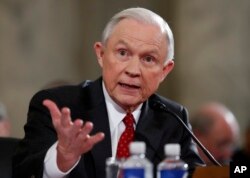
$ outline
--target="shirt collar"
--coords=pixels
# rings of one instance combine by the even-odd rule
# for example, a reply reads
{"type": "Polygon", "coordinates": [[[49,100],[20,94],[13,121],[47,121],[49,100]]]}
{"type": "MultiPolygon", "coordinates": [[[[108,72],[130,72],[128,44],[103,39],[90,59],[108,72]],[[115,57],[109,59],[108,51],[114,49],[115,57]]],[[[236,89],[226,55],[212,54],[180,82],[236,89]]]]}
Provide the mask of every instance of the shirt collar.
{"type": "MultiPolygon", "coordinates": [[[[126,114],[126,111],[122,108],[116,103],[114,101],[109,95],[104,84],[104,82],[102,82],[102,86],[104,94],[108,114],[110,123],[114,123],[111,126],[115,127],[122,121],[126,114]]],[[[142,104],[140,104],[132,113],[134,117],[135,121],[135,123],[138,123],[139,117],[141,112],[142,104]]]]}

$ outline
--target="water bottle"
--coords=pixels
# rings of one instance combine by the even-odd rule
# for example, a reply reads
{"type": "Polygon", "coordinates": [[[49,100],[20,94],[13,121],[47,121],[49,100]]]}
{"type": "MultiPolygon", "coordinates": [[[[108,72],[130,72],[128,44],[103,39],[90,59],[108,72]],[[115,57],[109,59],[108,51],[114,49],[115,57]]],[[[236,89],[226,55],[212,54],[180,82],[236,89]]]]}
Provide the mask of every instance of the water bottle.
{"type": "Polygon", "coordinates": [[[162,162],[158,164],[157,169],[157,178],[186,178],[188,175],[188,170],[187,172],[188,166],[184,161],[180,159],[180,150],[181,152],[180,145],[178,144],[167,144],[164,146],[164,150],[166,157],[162,162]]]}
{"type": "Polygon", "coordinates": [[[122,163],[122,173],[121,171],[122,178],[153,178],[153,166],[151,162],[145,157],[145,154],[146,146],[144,142],[132,142],[129,146],[130,154],[131,156],[126,160],[122,163]]]}

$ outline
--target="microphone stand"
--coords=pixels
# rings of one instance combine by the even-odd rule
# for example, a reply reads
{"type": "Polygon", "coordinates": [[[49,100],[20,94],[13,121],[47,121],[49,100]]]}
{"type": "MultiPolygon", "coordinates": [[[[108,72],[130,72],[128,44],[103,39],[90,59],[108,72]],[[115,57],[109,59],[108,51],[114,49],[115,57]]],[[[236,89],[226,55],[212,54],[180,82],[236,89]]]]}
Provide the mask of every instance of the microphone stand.
{"type": "Polygon", "coordinates": [[[193,140],[194,140],[204,153],[210,160],[211,161],[216,165],[218,166],[222,166],[221,165],[212,155],[202,144],[198,139],[192,132],[179,116],[175,113],[167,108],[162,102],[158,101],[155,104],[154,102],[154,107],[157,108],[158,108],[162,111],[166,112],[170,114],[174,117],[178,119],[177,120],[181,123],[191,136],[193,140]]]}

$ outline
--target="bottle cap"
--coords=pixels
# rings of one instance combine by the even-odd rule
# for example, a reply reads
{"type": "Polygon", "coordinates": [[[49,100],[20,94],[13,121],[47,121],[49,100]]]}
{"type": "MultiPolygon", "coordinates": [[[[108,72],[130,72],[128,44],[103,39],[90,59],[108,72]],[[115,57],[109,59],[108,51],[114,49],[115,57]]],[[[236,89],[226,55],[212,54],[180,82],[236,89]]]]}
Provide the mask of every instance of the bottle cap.
{"type": "Polygon", "coordinates": [[[129,147],[131,155],[132,154],[144,154],[146,150],[146,146],[144,142],[138,141],[130,143],[129,147]]]}
{"type": "Polygon", "coordinates": [[[165,155],[172,156],[180,156],[180,145],[176,143],[172,143],[170,144],[166,144],[164,147],[164,149],[165,155]]]}

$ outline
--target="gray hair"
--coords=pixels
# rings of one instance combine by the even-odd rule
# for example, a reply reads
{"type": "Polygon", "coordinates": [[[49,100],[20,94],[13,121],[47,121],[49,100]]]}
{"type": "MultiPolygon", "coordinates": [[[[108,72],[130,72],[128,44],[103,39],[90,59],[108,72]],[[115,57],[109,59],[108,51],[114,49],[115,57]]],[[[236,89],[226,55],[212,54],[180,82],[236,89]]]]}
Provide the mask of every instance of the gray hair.
{"type": "Polygon", "coordinates": [[[102,36],[102,44],[106,44],[114,28],[121,20],[126,19],[133,19],[143,23],[150,24],[158,26],[161,30],[162,33],[167,35],[166,36],[168,45],[168,54],[166,60],[173,59],[174,57],[174,41],[173,34],[167,22],[161,17],[157,14],[147,9],[138,7],[136,8],[132,8],[126,9],[114,15],[108,23],[104,29],[102,36]]]}

